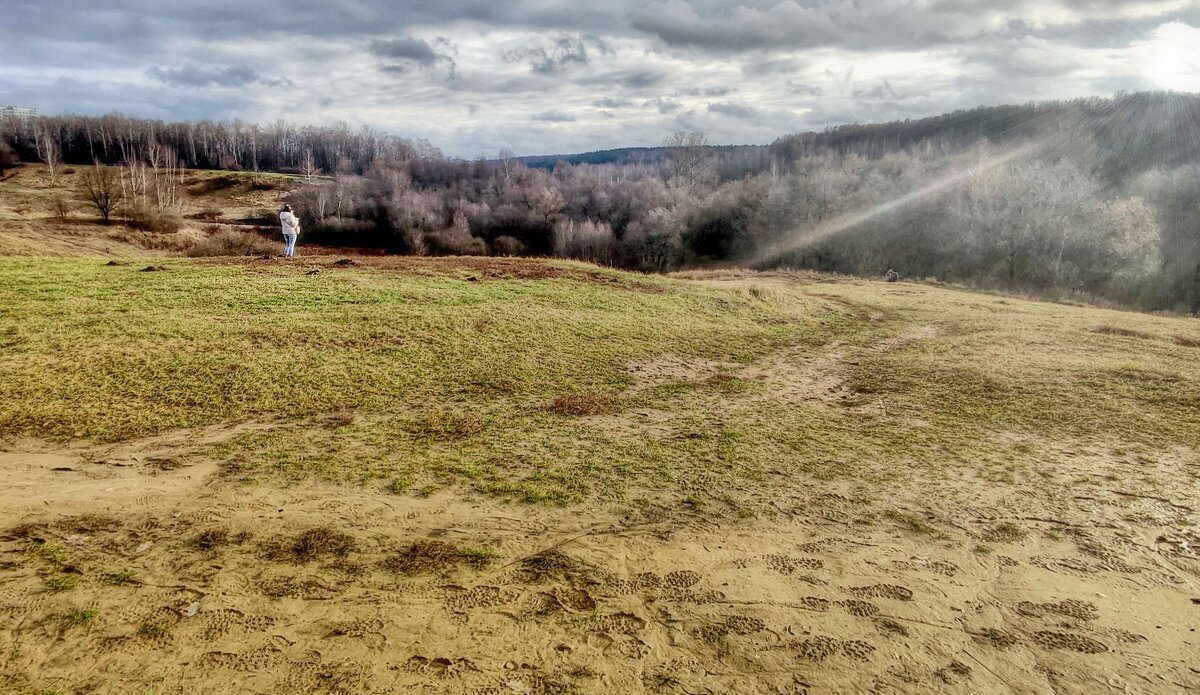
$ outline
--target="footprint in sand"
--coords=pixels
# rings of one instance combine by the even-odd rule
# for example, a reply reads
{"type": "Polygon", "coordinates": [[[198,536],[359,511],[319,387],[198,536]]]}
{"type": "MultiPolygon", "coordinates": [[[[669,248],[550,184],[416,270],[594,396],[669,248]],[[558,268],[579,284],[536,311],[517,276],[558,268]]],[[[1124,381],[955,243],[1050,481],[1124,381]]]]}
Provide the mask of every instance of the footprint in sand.
{"type": "Polygon", "coordinates": [[[863,598],[881,598],[898,600],[903,601],[910,601],[913,596],[913,592],[909,589],[902,586],[886,584],[878,584],[869,586],[857,587],[852,587],[847,590],[851,595],[863,598]]]}
{"type": "Polygon", "coordinates": [[[1033,641],[1044,648],[1053,649],[1065,649],[1087,654],[1097,654],[1109,651],[1108,647],[1102,643],[1088,637],[1072,633],[1048,631],[1040,631],[1033,634],[1033,641]]]}
{"type": "Polygon", "coordinates": [[[1074,599],[1069,599],[1059,602],[1035,603],[1027,601],[1018,602],[1015,606],[1015,611],[1029,617],[1044,617],[1047,613],[1056,615],[1074,618],[1083,621],[1091,621],[1099,617],[1099,609],[1092,603],[1074,599]]]}

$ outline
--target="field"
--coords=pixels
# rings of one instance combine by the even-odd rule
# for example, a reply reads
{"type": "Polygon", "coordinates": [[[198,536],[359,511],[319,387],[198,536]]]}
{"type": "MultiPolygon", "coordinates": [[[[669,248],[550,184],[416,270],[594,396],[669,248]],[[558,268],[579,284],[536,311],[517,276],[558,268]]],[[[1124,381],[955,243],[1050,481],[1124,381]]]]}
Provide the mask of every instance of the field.
{"type": "Polygon", "coordinates": [[[1021,300],[922,285],[784,273],[711,272],[652,278],[562,261],[309,257],[294,260],[146,258],[115,265],[99,258],[0,258],[0,690],[19,693],[833,693],[866,692],[1173,693],[1200,688],[1200,561],[1196,554],[1200,475],[1200,322],[1021,300]]]}
{"type": "Polygon", "coordinates": [[[502,259],[346,257],[181,259],[177,256],[219,229],[250,229],[293,183],[283,176],[189,171],[177,232],[100,225],[73,194],[72,171],[51,186],[42,169],[26,165],[0,184],[0,404],[0,651],[0,688],[18,693],[709,692],[1173,692],[1200,687],[1197,627],[1200,327],[1195,321],[987,296],[921,284],[893,285],[800,273],[700,272],[653,278],[573,263],[502,259]],[[65,219],[53,214],[57,198],[69,200],[65,219]]]}

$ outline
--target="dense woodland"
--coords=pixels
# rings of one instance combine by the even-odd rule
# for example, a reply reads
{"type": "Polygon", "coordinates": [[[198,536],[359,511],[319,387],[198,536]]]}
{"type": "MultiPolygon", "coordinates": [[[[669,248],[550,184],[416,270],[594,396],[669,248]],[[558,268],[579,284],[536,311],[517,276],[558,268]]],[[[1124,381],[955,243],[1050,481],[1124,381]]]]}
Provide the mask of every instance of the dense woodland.
{"type": "Polygon", "coordinates": [[[702,134],[675,132],[661,147],[524,160],[505,152],[495,159],[470,161],[447,158],[427,142],[413,142],[368,129],[294,127],[284,123],[263,127],[239,123],[165,123],[121,117],[55,117],[0,123],[0,168],[17,159],[46,165],[100,163],[123,165],[121,183],[142,171],[141,206],[175,199],[143,184],[187,167],[296,172],[309,181],[291,196],[305,223],[306,242],[411,254],[555,255],[650,271],[723,264],[806,268],[878,276],[891,267],[908,277],[934,277],[977,287],[1058,296],[1104,298],[1130,306],[1200,312],[1200,95],[1141,93],[1028,105],[979,108],[926,119],[871,125],[853,125],[781,138],[768,147],[709,147],[702,134]]]}

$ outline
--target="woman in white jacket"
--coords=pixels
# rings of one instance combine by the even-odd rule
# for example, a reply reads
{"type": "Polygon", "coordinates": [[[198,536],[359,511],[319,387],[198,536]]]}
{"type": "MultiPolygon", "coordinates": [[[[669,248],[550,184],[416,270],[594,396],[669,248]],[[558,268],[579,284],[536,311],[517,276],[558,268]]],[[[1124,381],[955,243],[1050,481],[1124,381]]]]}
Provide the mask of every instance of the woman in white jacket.
{"type": "Polygon", "coordinates": [[[280,220],[285,241],[284,253],[285,257],[293,257],[295,254],[295,246],[300,230],[300,225],[298,219],[293,213],[290,205],[286,204],[282,207],[280,214],[280,220]]]}

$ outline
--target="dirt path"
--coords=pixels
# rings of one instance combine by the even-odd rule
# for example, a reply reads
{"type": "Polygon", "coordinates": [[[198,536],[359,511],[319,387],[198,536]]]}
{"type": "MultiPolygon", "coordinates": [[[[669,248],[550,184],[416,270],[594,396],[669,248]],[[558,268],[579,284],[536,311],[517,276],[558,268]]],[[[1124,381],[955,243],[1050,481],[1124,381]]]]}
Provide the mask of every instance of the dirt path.
{"type": "MultiPolygon", "coordinates": [[[[1196,518],[1188,496],[1179,488],[1152,495],[1100,487],[1092,497],[1052,509],[964,494],[966,480],[917,480],[897,492],[917,517],[937,519],[937,533],[901,526],[861,529],[849,499],[828,490],[771,501],[777,513],[752,519],[657,506],[559,510],[441,497],[413,499],[356,487],[307,484],[285,488],[227,483],[205,466],[164,464],[154,450],[172,441],[141,443],[138,465],[116,466],[133,449],[108,450],[105,464],[84,448],[12,447],[1,455],[3,516],[19,523],[8,529],[0,575],[0,639],[6,687],[57,687],[61,692],[263,693],[404,692],[417,687],[429,692],[1179,692],[1200,687],[1196,558],[1181,544],[1196,518]],[[485,564],[428,548],[492,548],[499,556],[485,564]],[[313,527],[330,533],[306,555],[292,553],[300,536],[313,527]],[[48,577],[76,576],[72,589],[48,594],[48,577]],[[66,616],[91,605],[96,617],[74,626],[66,616]],[[135,575],[121,586],[111,578],[129,568],[135,575]],[[349,550],[329,540],[342,534],[353,544],[349,550]]],[[[1098,471],[1101,462],[1080,451],[1080,469],[1098,471]]]]}

